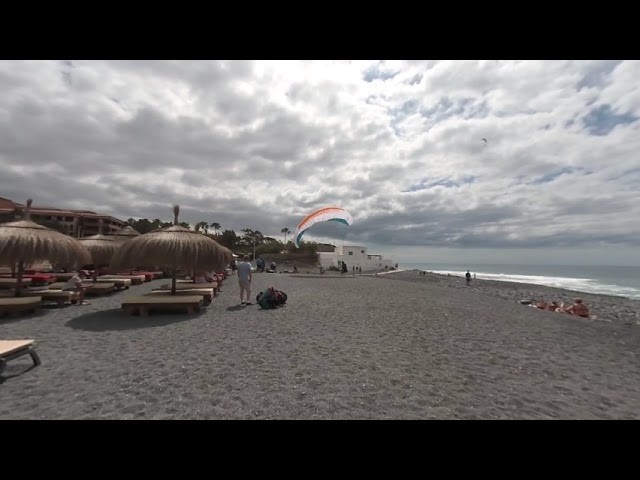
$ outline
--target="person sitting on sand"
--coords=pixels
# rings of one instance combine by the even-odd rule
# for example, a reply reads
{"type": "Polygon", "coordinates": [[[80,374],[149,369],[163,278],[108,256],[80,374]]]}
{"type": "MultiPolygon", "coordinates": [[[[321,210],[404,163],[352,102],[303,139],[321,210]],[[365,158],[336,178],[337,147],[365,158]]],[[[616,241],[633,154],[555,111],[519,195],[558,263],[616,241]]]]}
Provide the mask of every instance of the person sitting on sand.
{"type": "Polygon", "coordinates": [[[588,319],[590,313],[588,307],[582,303],[584,301],[580,298],[574,298],[574,304],[563,310],[570,314],[580,316],[588,319]]]}
{"type": "Polygon", "coordinates": [[[78,296],[76,306],[84,305],[88,305],[90,303],[85,301],[84,300],[85,293],[87,288],[83,286],[82,281],[86,276],[86,274],[84,271],[80,271],[68,280],[63,286],[62,291],[73,291],[78,292],[78,296]]]}

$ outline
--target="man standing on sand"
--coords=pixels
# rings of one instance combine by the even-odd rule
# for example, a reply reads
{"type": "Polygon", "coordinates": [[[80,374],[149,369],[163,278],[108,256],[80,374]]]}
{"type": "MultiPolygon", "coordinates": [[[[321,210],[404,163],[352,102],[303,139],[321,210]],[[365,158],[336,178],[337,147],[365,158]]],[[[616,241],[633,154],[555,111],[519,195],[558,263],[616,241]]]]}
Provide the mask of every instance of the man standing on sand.
{"type": "Polygon", "coordinates": [[[471,281],[471,275],[469,270],[468,270],[465,275],[466,279],[466,284],[469,285],[470,285],[471,281]]]}
{"type": "Polygon", "coordinates": [[[243,262],[237,266],[238,278],[240,292],[241,306],[245,306],[252,303],[250,301],[251,295],[252,267],[249,261],[249,256],[244,254],[243,258],[243,262]],[[246,291],[246,296],[247,300],[246,303],[243,299],[243,292],[246,291]]]}

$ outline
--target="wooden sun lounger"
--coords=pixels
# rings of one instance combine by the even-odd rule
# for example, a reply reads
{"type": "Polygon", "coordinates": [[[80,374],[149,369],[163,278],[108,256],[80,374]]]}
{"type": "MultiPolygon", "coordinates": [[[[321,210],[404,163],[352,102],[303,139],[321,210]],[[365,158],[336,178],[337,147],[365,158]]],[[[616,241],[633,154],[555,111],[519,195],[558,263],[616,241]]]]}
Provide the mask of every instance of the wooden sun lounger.
{"type": "Polygon", "coordinates": [[[37,354],[34,347],[34,340],[0,340],[0,374],[3,372],[6,366],[7,362],[14,359],[27,354],[31,356],[34,366],[37,366],[41,364],[40,359],[37,354]]]}
{"type": "Polygon", "coordinates": [[[115,287],[114,283],[96,282],[89,283],[83,283],[83,285],[86,289],[85,295],[91,295],[100,296],[109,294],[115,292],[115,287]]]}
{"type": "MultiPolygon", "coordinates": [[[[176,290],[181,290],[197,288],[210,288],[214,289],[214,293],[220,292],[220,285],[218,282],[202,283],[197,283],[189,282],[187,283],[176,283],[176,290]]],[[[171,283],[167,283],[169,284],[164,284],[159,287],[154,289],[155,290],[171,289],[171,283]]]]}
{"type": "MultiPolygon", "coordinates": [[[[86,294],[106,294],[118,289],[116,281],[98,280],[98,282],[94,282],[88,279],[84,279],[82,285],[87,288],[86,294]]],[[[60,290],[64,287],[65,283],[61,282],[57,282],[49,286],[49,290],[60,290]]],[[[125,286],[120,288],[129,288],[125,286]]],[[[126,286],[126,280],[125,283],[126,286]]]]}
{"type": "Polygon", "coordinates": [[[41,297],[42,304],[49,302],[57,303],[60,306],[64,306],[65,302],[73,303],[77,301],[78,292],[70,291],[64,291],[57,289],[50,289],[44,290],[22,290],[22,296],[27,297],[41,297]]]}
{"type": "MultiPolygon", "coordinates": [[[[175,295],[201,295],[203,299],[203,305],[209,305],[212,301],[215,294],[213,288],[192,288],[194,289],[177,290],[175,295]]],[[[151,296],[164,295],[171,295],[171,289],[157,289],[145,295],[151,296]]]]}
{"type": "Polygon", "coordinates": [[[162,271],[153,271],[151,272],[147,272],[154,274],[154,279],[164,278],[164,272],[162,271]]]}
{"type": "Polygon", "coordinates": [[[143,276],[145,277],[145,281],[148,282],[152,281],[156,277],[155,273],[151,272],[143,271],[136,271],[132,273],[132,275],[143,276]]]}
{"type": "MultiPolygon", "coordinates": [[[[85,295],[94,295],[98,296],[110,294],[116,290],[116,285],[112,282],[108,282],[104,281],[94,282],[91,280],[87,280],[85,279],[82,284],[86,289],[85,295]]],[[[61,291],[65,284],[61,282],[53,284],[49,286],[49,290],[56,290],[61,291]]]]}
{"type": "Polygon", "coordinates": [[[106,280],[127,279],[131,280],[132,285],[139,285],[146,281],[146,277],[143,275],[104,275],[99,278],[106,280]]]}
{"type": "Polygon", "coordinates": [[[88,286],[97,283],[113,283],[116,290],[129,289],[132,284],[131,279],[106,279],[99,277],[95,283],[92,279],[87,279],[83,280],[83,285],[88,286]]]}
{"type": "MultiPolygon", "coordinates": [[[[0,278],[0,289],[13,289],[17,287],[17,279],[15,278],[0,278]]],[[[29,286],[31,283],[31,279],[29,278],[23,278],[22,286],[29,286]]]]}
{"type": "Polygon", "coordinates": [[[77,272],[72,272],[74,273],[69,272],[71,273],[53,273],[49,274],[56,277],[56,281],[63,282],[67,281],[68,280],[77,274],[77,272]]]}
{"type": "Polygon", "coordinates": [[[41,306],[42,302],[40,296],[29,296],[25,297],[0,298],[0,317],[13,313],[35,313],[41,306]]]}
{"type": "Polygon", "coordinates": [[[144,296],[128,297],[122,303],[122,307],[126,314],[133,315],[137,313],[142,316],[147,315],[151,311],[170,311],[179,310],[186,311],[187,314],[192,315],[199,311],[203,303],[203,299],[202,295],[176,295],[174,296],[170,295],[144,296]]]}

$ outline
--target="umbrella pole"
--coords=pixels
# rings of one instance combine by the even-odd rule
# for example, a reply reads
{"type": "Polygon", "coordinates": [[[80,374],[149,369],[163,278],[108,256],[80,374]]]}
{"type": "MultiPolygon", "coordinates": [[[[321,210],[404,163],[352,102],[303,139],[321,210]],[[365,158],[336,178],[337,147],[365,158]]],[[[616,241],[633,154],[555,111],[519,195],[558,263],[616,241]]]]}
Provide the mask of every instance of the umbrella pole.
{"type": "Polygon", "coordinates": [[[176,295],[176,286],[177,270],[175,266],[172,270],[172,295],[176,295]]]}
{"type": "Polygon", "coordinates": [[[22,279],[24,271],[24,262],[21,258],[18,264],[17,275],[17,282],[15,295],[16,297],[20,297],[21,296],[22,284],[22,279]]]}

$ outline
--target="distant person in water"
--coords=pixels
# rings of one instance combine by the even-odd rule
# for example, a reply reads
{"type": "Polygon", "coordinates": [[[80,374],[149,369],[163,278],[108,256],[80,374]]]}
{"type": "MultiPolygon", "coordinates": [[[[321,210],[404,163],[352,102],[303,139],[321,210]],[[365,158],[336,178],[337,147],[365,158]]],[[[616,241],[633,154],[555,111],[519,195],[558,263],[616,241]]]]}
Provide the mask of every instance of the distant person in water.
{"type": "Polygon", "coordinates": [[[471,276],[470,271],[467,271],[465,275],[466,279],[466,284],[469,285],[470,285],[471,281],[471,276]]]}

